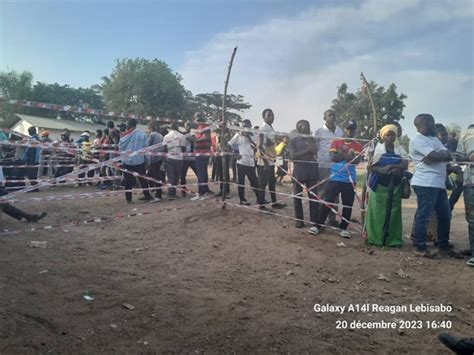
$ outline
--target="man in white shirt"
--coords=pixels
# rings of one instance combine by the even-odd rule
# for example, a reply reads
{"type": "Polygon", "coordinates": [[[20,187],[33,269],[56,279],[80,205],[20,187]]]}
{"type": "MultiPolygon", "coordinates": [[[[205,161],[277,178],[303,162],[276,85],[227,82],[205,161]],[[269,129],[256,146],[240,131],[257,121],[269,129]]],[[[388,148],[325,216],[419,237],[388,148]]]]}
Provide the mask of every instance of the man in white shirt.
{"type": "Polygon", "coordinates": [[[168,134],[162,139],[166,146],[168,154],[166,162],[166,171],[168,179],[169,186],[168,191],[168,199],[172,200],[176,199],[176,190],[175,186],[179,183],[180,179],[180,175],[182,170],[183,160],[183,151],[185,147],[185,144],[183,136],[178,130],[178,123],[172,123],[168,134]]]}
{"type": "Polygon", "coordinates": [[[435,122],[433,116],[429,114],[419,114],[415,119],[414,123],[418,132],[414,139],[410,141],[410,155],[415,166],[415,171],[411,181],[412,186],[417,196],[417,209],[414,222],[414,243],[416,247],[416,254],[421,256],[432,257],[436,254],[428,250],[426,245],[427,225],[434,210],[438,218],[438,248],[440,253],[446,255],[450,255],[449,244],[450,223],[451,219],[451,212],[448,200],[445,182],[447,170],[447,163],[452,160],[451,152],[435,137],[435,122]]]}
{"type": "MultiPolygon", "coordinates": [[[[238,145],[239,158],[236,162],[238,179],[238,192],[241,205],[251,205],[245,198],[245,176],[249,179],[252,188],[257,198],[257,204],[259,199],[258,186],[258,181],[255,170],[255,152],[256,146],[251,132],[242,131],[235,134],[227,144],[231,146],[235,144],[238,145]]],[[[243,128],[252,128],[251,120],[245,119],[242,123],[243,128]]]]}
{"type": "Polygon", "coordinates": [[[459,142],[457,147],[457,151],[460,155],[459,161],[465,161],[467,164],[463,173],[464,177],[464,181],[463,188],[465,209],[466,219],[468,223],[468,229],[470,245],[470,259],[465,263],[469,266],[474,267],[474,124],[470,124],[466,133],[459,142]]]}
{"type": "Polygon", "coordinates": [[[276,156],[275,147],[275,137],[272,125],[274,121],[274,114],[272,110],[267,108],[268,109],[263,110],[262,115],[264,122],[260,128],[261,133],[259,133],[257,145],[258,149],[258,157],[257,166],[259,186],[259,199],[260,209],[264,210],[266,202],[265,199],[265,191],[267,184],[270,192],[272,207],[278,209],[286,207],[286,204],[277,203],[275,190],[276,192],[275,160],[276,156]]]}
{"type": "MultiPolygon", "coordinates": [[[[319,179],[322,180],[326,179],[328,180],[318,186],[318,191],[323,199],[326,200],[326,189],[328,184],[330,172],[330,167],[332,163],[330,156],[329,149],[334,138],[343,138],[343,132],[341,128],[336,125],[336,116],[334,110],[329,109],[324,112],[324,119],[325,123],[322,127],[315,130],[313,134],[316,139],[317,156],[319,175],[319,179]]],[[[330,225],[339,226],[339,223],[337,222],[335,213],[330,212],[328,222],[330,225]]]]}

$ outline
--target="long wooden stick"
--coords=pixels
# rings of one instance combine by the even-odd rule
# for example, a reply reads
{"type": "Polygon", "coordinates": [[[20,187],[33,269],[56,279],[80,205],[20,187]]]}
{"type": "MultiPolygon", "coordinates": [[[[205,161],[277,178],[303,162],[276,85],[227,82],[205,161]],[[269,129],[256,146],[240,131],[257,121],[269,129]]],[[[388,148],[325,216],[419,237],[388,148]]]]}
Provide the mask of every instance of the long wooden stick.
{"type": "MultiPolygon", "coordinates": [[[[222,114],[221,137],[221,149],[223,153],[225,151],[227,142],[225,141],[226,119],[226,102],[227,92],[231,70],[232,68],[234,58],[238,47],[236,46],[233,50],[230,60],[226,77],[223,97],[222,110],[222,114]]],[[[222,208],[225,209],[225,199],[227,191],[226,190],[229,186],[229,180],[228,182],[229,173],[225,155],[222,155],[223,182],[222,193],[222,201],[223,203],[222,208]]]]}
{"type": "MultiPolygon", "coordinates": [[[[376,138],[377,134],[377,113],[372,94],[372,90],[364,74],[361,71],[360,77],[367,89],[369,99],[371,106],[373,118],[373,138],[376,138]]],[[[362,223],[364,223],[365,217],[365,211],[367,195],[367,184],[368,168],[367,170],[364,179],[362,190],[362,197],[360,209],[361,209],[361,217],[362,223]]],[[[369,160],[371,158],[369,155],[369,160]]]]}
{"type": "Polygon", "coordinates": [[[361,71],[360,77],[364,84],[367,88],[368,95],[371,106],[373,118],[373,138],[376,138],[377,134],[377,113],[374,101],[373,100],[373,95],[372,90],[364,74],[361,71]]]}

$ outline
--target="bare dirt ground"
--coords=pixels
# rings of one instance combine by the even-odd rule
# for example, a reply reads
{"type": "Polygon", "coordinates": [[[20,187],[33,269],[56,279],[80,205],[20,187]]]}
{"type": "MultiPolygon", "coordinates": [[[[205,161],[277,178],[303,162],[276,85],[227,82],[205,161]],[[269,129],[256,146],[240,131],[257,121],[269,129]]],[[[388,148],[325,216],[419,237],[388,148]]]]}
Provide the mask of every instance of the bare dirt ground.
{"type": "MultiPolygon", "coordinates": [[[[447,353],[435,337],[441,329],[429,329],[424,321],[451,321],[453,332],[474,336],[474,272],[462,260],[450,259],[429,260],[415,257],[408,238],[403,248],[384,250],[367,246],[359,235],[344,241],[335,233],[328,232],[316,237],[309,235],[306,230],[295,229],[291,220],[229,205],[224,211],[213,199],[198,202],[183,198],[154,204],[139,203],[135,194],[133,204],[126,205],[122,194],[113,197],[16,204],[30,211],[48,210],[49,216],[35,225],[16,221],[3,214],[0,231],[103,217],[121,217],[113,221],[50,229],[0,236],[0,353],[95,353],[99,352],[260,353],[276,352],[295,353],[447,353]],[[338,305],[359,304],[404,305],[426,303],[452,305],[453,311],[438,313],[351,313],[347,314],[315,313],[312,307],[317,303],[338,305]],[[386,321],[421,320],[422,328],[399,330],[336,329],[337,320],[386,321]],[[28,243],[32,241],[47,241],[47,248],[31,248],[28,243]],[[121,216],[142,211],[151,213],[127,218],[121,216]],[[346,247],[337,246],[342,240],[346,247]]],[[[458,249],[467,247],[467,229],[461,200],[454,212],[451,237],[458,249]]],[[[91,191],[95,188],[71,188],[62,187],[21,196],[25,198],[91,191]]],[[[409,233],[416,203],[413,198],[404,202],[405,235],[409,233]]],[[[236,188],[232,187],[232,202],[237,202],[236,188]]],[[[283,213],[293,216],[291,204],[283,213]]],[[[247,196],[252,202],[255,198],[247,190],[247,196]]],[[[290,191],[289,184],[279,190],[290,191]]]]}

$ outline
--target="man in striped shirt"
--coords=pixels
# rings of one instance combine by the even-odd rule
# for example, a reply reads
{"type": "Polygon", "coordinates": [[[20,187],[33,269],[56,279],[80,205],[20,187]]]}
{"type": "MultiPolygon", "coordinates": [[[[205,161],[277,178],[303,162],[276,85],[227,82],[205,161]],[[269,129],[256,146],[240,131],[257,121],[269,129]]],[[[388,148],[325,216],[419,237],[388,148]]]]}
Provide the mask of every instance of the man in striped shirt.
{"type": "MultiPolygon", "coordinates": [[[[211,130],[207,130],[200,133],[196,133],[194,136],[194,153],[203,153],[206,155],[200,155],[196,156],[195,163],[196,170],[198,181],[198,190],[200,196],[205,196],[209,194],[214,194],[210,190],[208,186],[208,175],[209,153],[211,153],[211,130]]],[[[208,127],[209,125],[205,123],[204,113],[200,112],[195,112],[194,119],[197,123],[196,129],[200,131],[208,127]]]]}

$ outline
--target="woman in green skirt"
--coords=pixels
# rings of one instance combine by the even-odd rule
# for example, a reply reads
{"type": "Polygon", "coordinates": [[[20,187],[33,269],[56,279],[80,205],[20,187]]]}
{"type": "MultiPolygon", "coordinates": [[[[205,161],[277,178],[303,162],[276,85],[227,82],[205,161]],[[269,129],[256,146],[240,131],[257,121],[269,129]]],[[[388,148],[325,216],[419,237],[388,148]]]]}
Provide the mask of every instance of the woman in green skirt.
{"type": "Polygon", "coordinates": [[[398,130],[397,126],[391,124],[383,127],[380,131],[380,136],[381,142],[377,145],[373,157],[369,163],[369,197],[366,218],[366,228],[369,244],[380,246],[401,246],[402,242],[401,192],[401,180],[404,172],[408,167],[408,157],[403,149],[396,143],[396,139],[398,130]]]}

